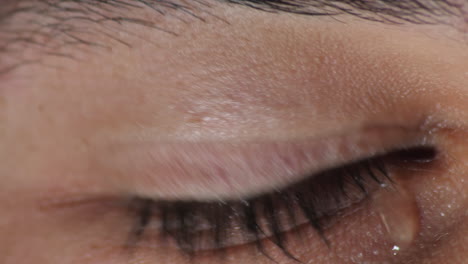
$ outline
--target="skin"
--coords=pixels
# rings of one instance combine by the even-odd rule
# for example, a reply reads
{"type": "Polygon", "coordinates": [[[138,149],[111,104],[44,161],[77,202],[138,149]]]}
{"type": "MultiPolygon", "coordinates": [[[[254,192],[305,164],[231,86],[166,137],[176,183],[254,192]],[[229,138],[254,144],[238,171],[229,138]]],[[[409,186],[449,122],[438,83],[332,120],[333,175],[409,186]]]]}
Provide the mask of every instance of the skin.
{"type": "MultiPolygon", "coordinates": [[[[275,150],[284,161],[291,142],[304,147],[294,153],[317,153],[317,143],[332,135],[332,143],[354,134],[340,145],[352,149],[357,140],[363,144],[360,151],[333,154],[325,166],[339,166],[348,159],[365,157],[399,147],[425,143],[435,145],[441,154],[434,162],[413,166],[390,166],[405,195],[381,195],[361,203],[348,213],[338,217],[325,233],[332,246],[328,248],[311,226],[303,225],[287,232],[290,251],[305,263],[461,263],[468,258],[468,141],[468,47],[465,22],[460,18],[446,18],[446,25],[383,24],[342,15],[339,19],[268,13],[246,8],[213,3],[209,14],[203,13],[204,22],[189,16],[171,16],[154,18],[145,10],[133,10],[135,16],[146,17],[170,33],[133,24],[121,24],[118,41],[102,35],[93,35],[92,40],[104,47],[84,45],[62,46],[55,51],[68,56],[51,56],[30,45],[24,45],[23,56],[42,59],[40,63],[26,64],[0,75],[0,156],[2,163],[0,170],[0,264],[105,263],[190,263],[190,259],[169,241],[162,243],[147,233],[142,242],[130,249],[126,247],[135,216],[128,208],[128,198],[136,195],[162,199],[210,199],[239,197],[286,184],[308,164],[299,164],[290,175],[278,172],[276,177],[266,178],[275,173],[258,174],[269,160],[261,155],[279,142],[283,144],[275,150]],[[391,250],[396,241],[384,224],[381,212],[414,233],[397,254],[391,250]],[[259,159],[240,171],[224,169],[221,173],[205,173],[211,167],[227,168],[234,162],[245,165],[252,156],[259,159]],[[387,213],[392,203],[411,213],[403,215],[387,213]],[[181,158],[185,153],[193,153],[187,158],[181,158]]],[[[195,256],[197,263],[275,263],[255,250],[254,243],[227,248],[223,259],[212,250],[195,256]]],[[[297,263],[266,239],[263,246],[278,263],[297,263]]],[[[85,21],[73,21],[76,27],[93,27],[85,21]]],[[[7,52],[2,63],[6,66],[14,59],[7,52]]],[[[87,32],[76,32],[79,38],[89,39],[87,32]]],[[[60,44],[61,38],[50,41],[60,44]]]]}

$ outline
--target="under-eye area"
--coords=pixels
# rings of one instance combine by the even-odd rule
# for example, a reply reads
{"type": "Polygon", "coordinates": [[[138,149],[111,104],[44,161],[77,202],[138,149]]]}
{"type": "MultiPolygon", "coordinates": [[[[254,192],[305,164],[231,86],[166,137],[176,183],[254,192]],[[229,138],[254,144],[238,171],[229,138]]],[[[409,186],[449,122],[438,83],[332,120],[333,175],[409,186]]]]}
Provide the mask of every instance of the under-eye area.
{"type": "MultiPolygon", "coordinates": [[[[337,168],[329,169],[313,175],[304,175],[304,180],[287,187],[240,200],[186,201],[155,201],[143,198],[135,198],[130,207],[135,214],[135,224],[129,239],[129,246],[135,250],[141,247],[147,248],[156,247],[175,247],[189,257],[211,254],[223,255],[228,254],[229,248],[250,244],[267,258],[272,258],[264,245],[266,239],[272,243],[287,257],[299,262],[304,262],[294,252],[289,243],[293,240],[299,241],[304,238],[299,230],[305,227],[315,231],[318,239],[311,242],[325,245],[331,252],[336,242],[327,235],[333,231],[334,224],[353,214],[363,214],[362,209],[379,211],[392,209],[383,207],[375,208],[382,204],[393,204],[398,207],[398,201],[407,199],[411,204],[411,198],[406,197],[404,181],[397,171],[423,166],[430,167],[437,156],[435,147],[425,146],[390,152],[386,154],[357,161],[337,168]],[[380,197],[382,192],[392,194],[380,197]],[[385,198],[391,201],[378,201],[385,198]],[[396,198],[391,196],[403,196],[396,198]]],[[[413,241],[395,241],[395,243],[409,243],[413,241]]],[[[411,218],[415,211],[406,216],[411,218]]],[[[390,219],[388,224],[393,225],[390,219]]]]}

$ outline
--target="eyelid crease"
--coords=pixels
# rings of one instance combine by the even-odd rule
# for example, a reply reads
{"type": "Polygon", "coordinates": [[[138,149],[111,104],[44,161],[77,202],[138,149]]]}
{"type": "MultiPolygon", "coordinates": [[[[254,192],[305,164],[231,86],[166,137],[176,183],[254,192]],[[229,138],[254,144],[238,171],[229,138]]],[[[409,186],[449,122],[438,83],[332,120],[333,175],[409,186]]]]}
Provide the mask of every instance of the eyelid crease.
{"type": "Polygon", "coordinates": [[[74,194],[50,191],[40,196],[37,200],[36,207],[39,212],[46,213],[70,209],[75,210],[82,207],[111,208],[117,208],[128,207],[133,202],[133,198],[118,193],[106,195],[97,194],[82,192],[74,194]]]}

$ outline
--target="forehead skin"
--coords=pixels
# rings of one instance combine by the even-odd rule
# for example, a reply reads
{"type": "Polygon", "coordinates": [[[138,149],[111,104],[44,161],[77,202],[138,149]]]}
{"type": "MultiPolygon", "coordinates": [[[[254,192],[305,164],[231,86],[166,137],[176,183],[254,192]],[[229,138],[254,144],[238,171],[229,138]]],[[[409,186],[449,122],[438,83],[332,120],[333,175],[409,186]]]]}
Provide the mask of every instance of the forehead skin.
{"type": "MultiPolygon", "coordinates": [[[[0,137],[0,156],[6,166],[1,166],[0,208],[9,214],[0,221],[0,247],[9,250],[2,263],[31,263],[37,256],[44,263],[84,263],[78,261],[83,245],[64,240],[71,244],[66,261],[49,253],[60,248],[59,234],[64,230],[57,214],[52,222],[44,212],[37,213],[37,200],[59,197],[114,196],[131,194],[168,196],[172,193],[194,195],[169,179],[149,173],[158,170],[141,152],[152,152],[138,146],[202,142],[237,142],[299,140],[354,129],[355,125],[377,120],[382,125],[416,125],[423,120],[439,125],[454,133],[440,136],[453,157],[452,179],[427,183],[428,188],[437,184],[456,190],[440,196],[438,202],[457,201],[458,208],[443,228],[450,229],[454,223],[461,223],[460,232],[449,236],[455,246],[441,245],[432,256],[419,256],[428,263],[440,263],[450,256],[460,263],[468,231],[463,213],[468,208],[466,170],[467,144],[464,140],[468,121],[468,50],[464,20],[459,16],[442,16],[436,24],[398,24],[375,22],[347,14],[334,17],[303,16],[286,12],[266,12],[244,6],[213,2],[197,3],[182,11],[168,6],[159,9],[122,7],[116,16],[114,7],[102,8],[85,7],[86,12],[55,11],[51,13],[23,12],[7,18],[0,34],[3,43],[0,54],[2,73],[0,77],[0,137]],[[51,236],[49,246],[29,237],[51,236]],[[31,259],[21,254],[26,248],[31,250],[31,259]],[[13,232],[11,225],[25,232],[13,232]]],[[[224,187],[216,181],[207,186],[197,186],[210,195],[224,187]]],[[[180,176],[179,183],[195,185],[201,178],[180,176]]],[[[110,263],[125,263],[119,259],[114,262],[104,252],[98,255],[110,263]]],[[[77,10],[84,7],[73,3],[63,8],[77,10]]],[[[78,235],[85,243],[92,232],[78,235]]],[[[27,10],[27,5],[14,7],[27,10]]]]}

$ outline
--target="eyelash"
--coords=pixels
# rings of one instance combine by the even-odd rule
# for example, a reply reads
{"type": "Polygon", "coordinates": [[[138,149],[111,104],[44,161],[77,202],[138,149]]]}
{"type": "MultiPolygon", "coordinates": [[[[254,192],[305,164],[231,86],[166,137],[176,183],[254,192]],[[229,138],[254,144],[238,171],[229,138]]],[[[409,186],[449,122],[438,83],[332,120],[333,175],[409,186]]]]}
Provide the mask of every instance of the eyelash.
{"type": "Polygon", "coordinates": [[[189,255],[208,250],[216,250],[221,251],[231,246],[254,242],[258,250],[268,257],[263,248],[262,239],[268,238],[288,256],[294,258],[287,250],[285,232],[307,223],[313,227],[328,246],[329,243],[324,235],[324,228],[332,225],[331,220],[341,214],[348,208],[363,201],[374,191],[379,188],[394,184],[392,177],[386,169],[386,163],[395,161],[393,157],[405,162],[427,160],[433,159],[435,155],[435,149],[427,147],[422,147],[390,153],[384,156],[374,157],[305,177],[305,180],[281,190],[276,191],[240,201],[222,201],[210,202],[188,201],[154,201],[149,199],[135,198],[137,220],[132,232],[132,243],[137,243],[150,228],[155,228],[162,239],[171,238],[181,250],[189,255]],[[302,217],[306,222],[298,224],[298,219],[302,217]]]}

